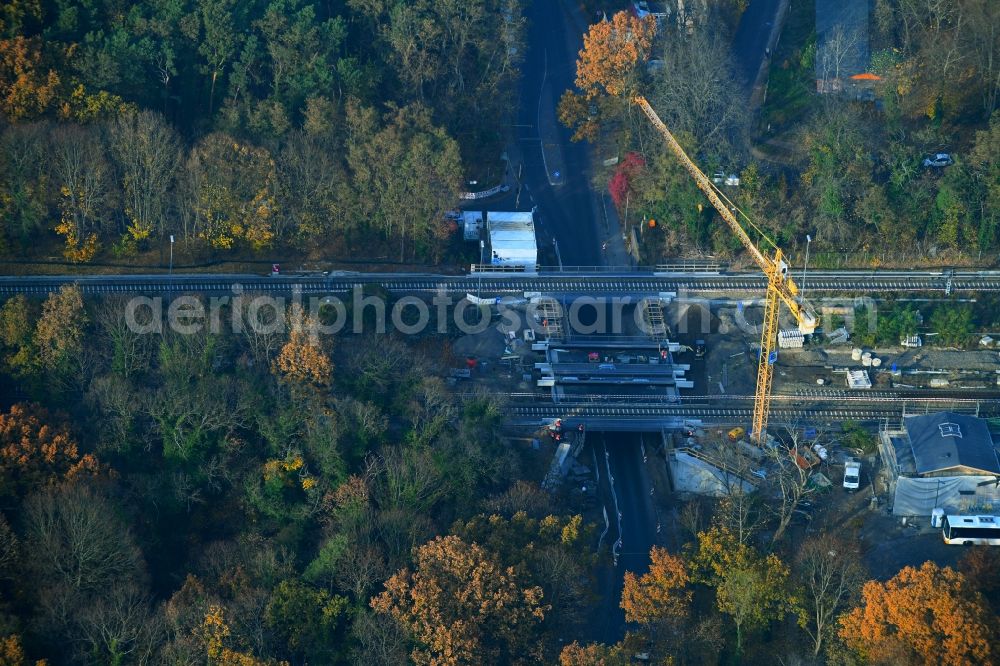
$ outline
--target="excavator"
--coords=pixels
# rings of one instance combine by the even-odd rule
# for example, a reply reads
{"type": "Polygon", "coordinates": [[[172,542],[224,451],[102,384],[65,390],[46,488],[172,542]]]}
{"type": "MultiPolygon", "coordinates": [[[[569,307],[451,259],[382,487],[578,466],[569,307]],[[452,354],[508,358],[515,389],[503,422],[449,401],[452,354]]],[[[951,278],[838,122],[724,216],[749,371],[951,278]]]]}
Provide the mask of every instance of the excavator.
{"type": "Polygon", "coordinates": [[[814,309],[802,297],[797,286],[789,274],[789,267],[780,248],[776,245],[744,215],[746,220],[773,249],[773,254],[768,254],[757,247],[736,216],[737,209],[713,183],[691,160],[644,97],[635,95],[632,102],[641,109],[664,139],[668,147],[720,215],[767,278],[768,282],[765,301],[751,435],[751,439],[759,445],[765,445],[767,438],[767,425],[770,408],[774,364],[777,358],[776,346],[777,342],[779,303],[784,302],[797,322],[798,328],[803,335],[813,334],[819,322],[814,309]]]}

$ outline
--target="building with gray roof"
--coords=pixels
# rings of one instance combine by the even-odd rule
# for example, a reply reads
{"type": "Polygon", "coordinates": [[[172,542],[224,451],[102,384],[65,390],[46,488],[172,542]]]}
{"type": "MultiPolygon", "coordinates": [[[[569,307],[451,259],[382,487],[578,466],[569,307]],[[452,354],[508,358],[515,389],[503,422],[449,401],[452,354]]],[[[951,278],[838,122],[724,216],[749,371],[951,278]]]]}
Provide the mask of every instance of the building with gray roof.
{"type": "Polygon", "coordinates": [[[879,450],[884,464],[883,471],[888,488],[893,497],[893,514],[903,516],[929,516],[934,508],[944,508],[949,513],[1000,513],[1000,484],[994,483],[1000,476],[1000,457],[987,420],[950,411],[930,414],[905,417],[901,430],[880,432],[879,450]]]}

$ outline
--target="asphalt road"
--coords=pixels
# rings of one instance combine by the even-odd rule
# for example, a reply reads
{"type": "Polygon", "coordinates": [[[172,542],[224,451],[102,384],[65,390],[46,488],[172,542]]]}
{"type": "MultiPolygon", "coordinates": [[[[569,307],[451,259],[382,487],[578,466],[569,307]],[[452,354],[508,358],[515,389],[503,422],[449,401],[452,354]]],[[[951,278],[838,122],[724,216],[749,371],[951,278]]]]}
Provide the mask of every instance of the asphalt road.
{"type": "Polygon", "coordinates": [[[604,434],[620,513],[621,541],[613,587],[608,593],[605,640],[612,644],[624,636],[626,626],[624,614],[619,605],[623,586],[623,575],[628,570],[640,575],[648,571],[649,555],[655,535],[655,514],[650,495],[650,487],[640,450],[640,433],[627,433],[617,432],[604,434]]]}
{"type": "Polygon", "coordinates": [[[758,71],[764,59],[769,37],[781,0],[752,0],[742,15],[734,37],[732,48],[740,74],[748,90],[753,86],[758,71]]]}
{"type": "Polygon", "coordinates": [[[520,111],[518,118],[517,136],[523,164],[522,180],[538,210],[538,224],[546,235],[557,239],[562,263],[568,265],[596,265],[602,263],[594,198],[588,184],[588,145],[570,142],[570,132],[555,121],[555,106],[564,91],[574,86],[576,53],[582,48],[582,35],[576,22],[570,21],[560,0],[540,0],[528,6],[528,50],[523,70],[520,111]],[[547,171],[546,158],[551,162],[547,171]]]}
{"type": "MultiPolygon", "coordinates": [[[[608,238],[602,211],[597,209],[599,198],[590,188],[589,149],[587,144],[570,142],[569,132],[555,121],[555,106],[564,91],[574,86],[576,56],[582,45],[583,20],[559,0],[542,0],[529,4],[528,53],[523,75],[518,135],[524,168],[522,179],[538,209],[539,226],[558,242],[561,262],[565,265],[595,266],[606,263],[608,255],[601,251],[601,244],[608,238]]],[[[611,498],[602,492],[613,525],[611,543],[620,536],[623,548],[617,566],[601,578],[602,609],[592,628],[600,628],[603,640],[613,643],[621,639],[625,630],[624,614],[619,606],[625,570],[645,573],[655,527],[647,477],[644,472],[637,433],[608,433],[605,439],[621,517],[619,535],[611,498]]]]}

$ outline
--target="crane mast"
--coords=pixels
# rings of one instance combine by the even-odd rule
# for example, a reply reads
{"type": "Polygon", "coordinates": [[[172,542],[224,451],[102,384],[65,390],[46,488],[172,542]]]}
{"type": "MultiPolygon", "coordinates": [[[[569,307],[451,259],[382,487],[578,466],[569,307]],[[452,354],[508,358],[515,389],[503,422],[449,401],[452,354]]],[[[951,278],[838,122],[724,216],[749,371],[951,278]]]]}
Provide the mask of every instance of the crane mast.
{"type": "Polygon", "coordinates": [[[664,139],[668,147],[718,212],[768,279],[761,338],[761,351],[759,359],[751,436],[759,444],[765,443],[773,376],[773,365],[776,359],[775,349],[778,330],[779,301],[784,301],[797,321],[800,331],[804,334],[813,334],[818,322],[814,312],[800,296],[797,286],[788,274],[788,265],[784,260],[780,248],[775,247],[773,256],[769,256],[760,250],[743,228],[734,213],[719,195],[711,181],[691,160],[643,96],[636,96],[633,101],[645,114],[664,139]]]}

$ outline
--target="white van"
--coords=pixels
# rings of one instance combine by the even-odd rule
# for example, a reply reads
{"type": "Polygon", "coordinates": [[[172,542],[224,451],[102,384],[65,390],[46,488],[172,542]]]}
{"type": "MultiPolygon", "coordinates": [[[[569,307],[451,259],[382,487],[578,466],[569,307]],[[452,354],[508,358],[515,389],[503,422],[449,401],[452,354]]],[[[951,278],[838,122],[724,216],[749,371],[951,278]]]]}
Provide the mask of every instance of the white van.
{"type": "Polygon", "coordinates": [[[858,490],[860,483],[860,476],[861,462],[854,458],[847,458],[845,465],[845,470],[843,482],[843,488],[850,490],[858,490]]]}

